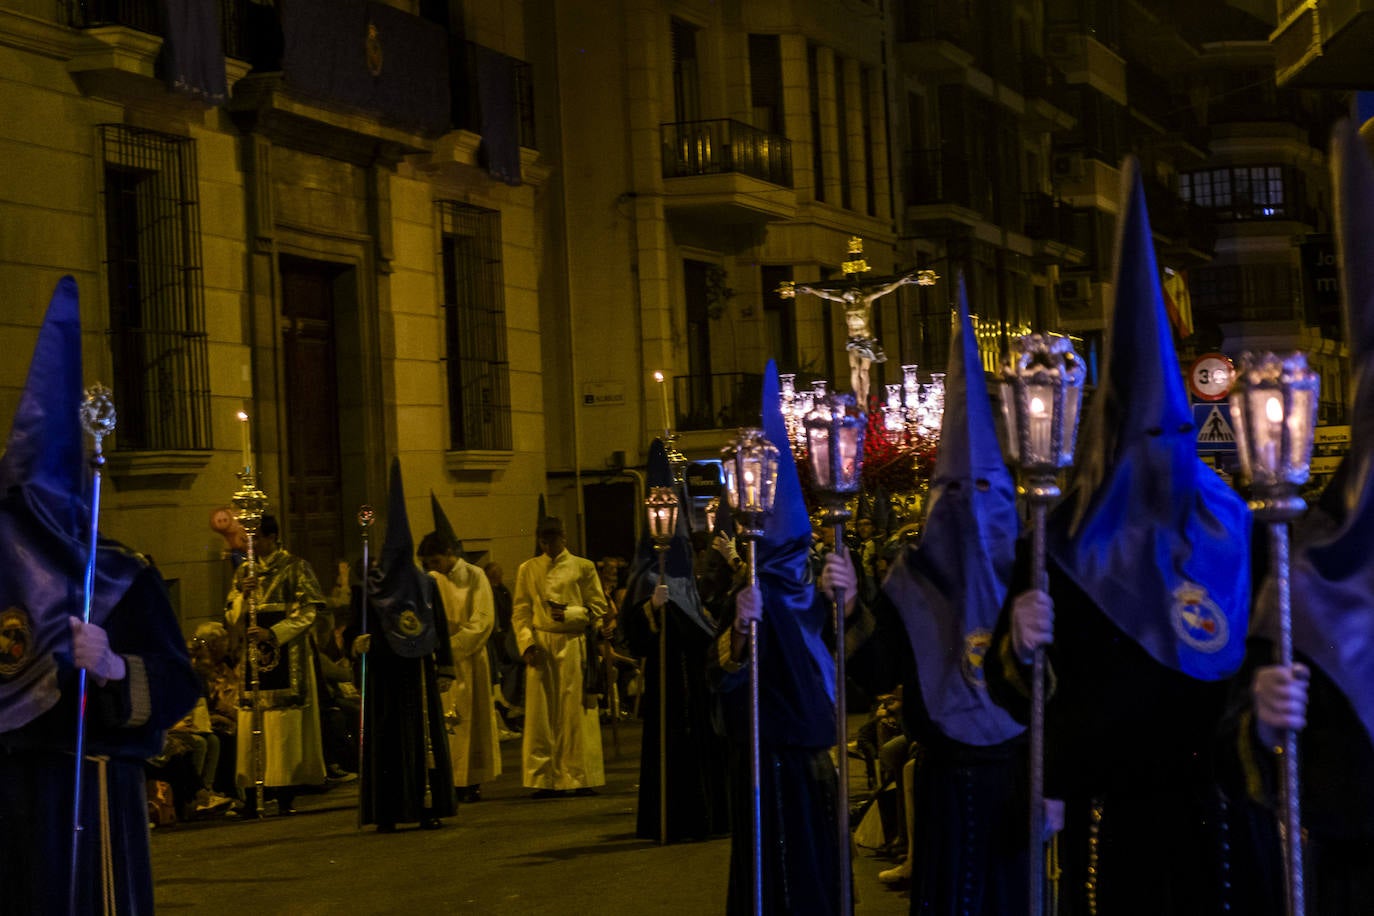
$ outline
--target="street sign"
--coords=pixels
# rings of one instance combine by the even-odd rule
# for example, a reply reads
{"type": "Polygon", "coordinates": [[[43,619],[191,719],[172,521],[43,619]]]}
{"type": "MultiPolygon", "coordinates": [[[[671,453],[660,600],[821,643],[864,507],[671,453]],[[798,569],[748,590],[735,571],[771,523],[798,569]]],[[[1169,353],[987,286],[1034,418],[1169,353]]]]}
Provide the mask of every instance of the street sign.
{"type": "Polygon", "coordinates": [[[1229,358],[1222,354],[1213,352],[1199,356],[1191,365],[1188,374],[1188,380],[1191,391],[1199,399],[1205,401],[1219,401],[1225,399],[1231,388],[1234,377],[1234,368],[1229,358]]]}
{"type": "Polygon", "coordinates": [[[1207,453],[1218,453],[1233,452],[1235,448],[1235,435],[1228,406],[1224,404],[1203,403],[1193,405],[1193,419],[1196,432],[1197,451],[1207,453]]]}

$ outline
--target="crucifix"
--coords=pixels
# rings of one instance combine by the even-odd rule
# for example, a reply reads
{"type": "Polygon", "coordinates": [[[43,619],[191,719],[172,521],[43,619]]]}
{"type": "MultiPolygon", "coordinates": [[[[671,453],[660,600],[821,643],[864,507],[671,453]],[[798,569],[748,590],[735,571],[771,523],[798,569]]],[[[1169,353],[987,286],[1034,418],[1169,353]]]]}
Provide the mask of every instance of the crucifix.
{"type": "Polygon", "coordinates": [[[848,242],[848,257],[842,264],[843,278],[835,281],[802,284],[786,281],[775,290],[782,298],[793,298],[799,293],[806,293],[845,305],[848,340],[846,346],[849,356],[851,383],[858,404],[865,410],[868,402],[870,366],[875,362],[886,362],[886,355],[872,330],[872,303],[903,285],[933,286],[939,277],[932,269],[915,269],[896,276],[868,278],[863,277],[870,269],[863,255],[863,240],[855,235],[848,242]]]}

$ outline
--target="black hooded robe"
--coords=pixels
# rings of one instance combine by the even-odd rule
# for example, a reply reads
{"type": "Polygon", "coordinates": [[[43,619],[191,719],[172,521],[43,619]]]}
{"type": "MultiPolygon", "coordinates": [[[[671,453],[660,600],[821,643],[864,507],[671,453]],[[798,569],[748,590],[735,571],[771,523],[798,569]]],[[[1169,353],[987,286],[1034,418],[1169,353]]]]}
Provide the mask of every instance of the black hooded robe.
{"type": "MultiPolygon", "coordinates": [[[[713,641],[671,602],[666,607],[667,704],[669,728],[667,732],[668,841],[704,839],[729,832],[727,753],[724,741],[712,724],[713,700],[702,661],[713,641]]],[[[636,835],[646,839],[659,839],[660,679],[659,634],[651,628],[648,615],[649,605],[647,601],[624,611],[619,619],[634,654],[645,659],[645,687],[640,706],[643,723],[636,835]]]]}
{"type": "MultiPolygon", "coordinates": [[[[433,606],[437,643],[434,653],[414,659],[397,654],[377,626],[366,658],[365,737],[360,794],[363,824],[391,825],[452,816],[457,812],[449,747],[444,725],[442,700],[437,678],[454,676],[446,616],[432,582],[426,575],[423,580],[433,606]]],[[[362,620],[355,589],[354,620],[362,620]]]]}
{"type": "MultiPolygon", "coordinates": [[[[102,913],[106,890],[117,914],[151,913],[154,909],[143,760],[161,752],[164,731],[193,707],[201,691],[160,575],[145,566],[101,624],[108,634],[111,649],[125,658],[128,671],[125,680],[101,686],[88,676],[87,737],[82,802],[83,835],[80,847],[78,913],[102,913]],[[108,845],[110,857],[102,855],[102,845],[108,845]]],[[[5,878],[0,893],[0,914],[18,916],[65,911],[69,882],[78,676],[67,657],[58,656],[61,698],[55,706],[19,729],[0,734],[0,857],[5,878]]]]}

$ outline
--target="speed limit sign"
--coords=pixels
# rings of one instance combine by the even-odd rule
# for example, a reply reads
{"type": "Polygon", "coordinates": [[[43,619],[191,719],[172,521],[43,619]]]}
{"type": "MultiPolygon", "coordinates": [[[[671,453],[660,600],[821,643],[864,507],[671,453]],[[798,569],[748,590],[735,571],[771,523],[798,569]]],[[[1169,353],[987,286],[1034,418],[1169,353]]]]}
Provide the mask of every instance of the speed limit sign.
{"type": "Polygon", "coordinates": [[[1234,378],[1234,368],[1229,358],[1220,353],[1208,353],[1197,358],[1191,365],[1188,375],[1189,386],[1192,392],[1198,399],[1206,401],[1219,401],[1225,399],[1231,389],[1234,378]]]}

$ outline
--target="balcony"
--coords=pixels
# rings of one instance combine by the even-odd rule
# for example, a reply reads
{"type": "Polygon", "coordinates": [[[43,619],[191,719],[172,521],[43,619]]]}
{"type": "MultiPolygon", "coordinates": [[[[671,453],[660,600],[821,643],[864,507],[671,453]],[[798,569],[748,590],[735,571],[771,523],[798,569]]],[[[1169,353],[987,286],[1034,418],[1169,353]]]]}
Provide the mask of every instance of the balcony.
{"type": "MultiPolygon", "coordinates": [[[[452,126],[457,130],[469,131],[480,136],[483,120],[481,102],[483,75],[480,71],[479,59],[490,50],[474,42],[463,42],[452,49],[454,59],[450,68],[454,76],[452,86],[452,126]]],[[[530,63],[496,52],[489,52],[506,59],[514,78],[514,90],[519,146],[529,149],[538,149],[535,134],[533,87],[530,63]]]]}
{"type": "Polygon", "coordinates": [[[1374,73],[1369,66],[1369,50],[1374,44],[1374,0],[1309,0],[1301,4],[1283,0],[1284,14],[1277,29],[1269,37],[1274,52],[1278,86],[1299,88],[1374,89],[1374,73]]]}
{"type": "Polygon", "coordinates": [[[661,124],[662,170],[666,210],[705,220],[726,223],[764,222],[795,217],[790,140],[729,118],[661,124]]]}
{"type": "Polygon", "coordinates": [[[1128,63],[1126,69],[1126,79],[1128,107],[1136,117],[1153,127],[1158,134],[1150,138],[1154,144],[1190,151],[1195,159],[1205,158],[1207,148],[1207,133],[1199,124],[1186,100],[1175,95],[1161,78],[1138,64],[1128,63]]]}
{"type": "Polygon", "coordinates": [[[1144,185],[1147,206],[1153,233],[1162,241],[1161,252],[1172,257],[1175,267],[1208,262],[1213,257],[1217,234],[1211,215],[1207,209],[1185,201],[1171,189],[1155,180],[1146,178],[1144,185]]]}
{"type": "MultiPolygon", "coordinates": [[[[89,0],[79,3],[62,1],[58,9],[69,25],[84,32],[88,43],[67,63],[67,68],[85,94],[122,102],[203,106],[207,101],[190,92],[172,94],[163,70],[164,21],[159,0],[89,0]]],[[[225,78],[230,88],[248,71],[247,24],[248,0],[219,0],[221,45],[225,60],[225,78]]]]}
{"type": "Polygon", "coordinates": [[[907,221],[909,230],[937,236],[957,234],[974,225],[991,220],[995,209],[993,184],[965,157],[950,155],[940,148],[909,151],[904,166],[904,187],[906,191],[907,221]]]}
{"type": "Polygon", "coordinates": [[[1027,115],[1036,127],[1052,131],[1063,131],[1071,129],[1076,122],[1072,112],[1072,103],[1063,74],[1044,58],[1037,56],[1027,56],[1022,61],[1022,91],[1027,104],[1027,115]]]}
{"type": "Polygon", "coordinates": [[[1076,245],[1077,227],[1074,209],[1061,200],[1044,193],[1023,194],[1022,200],[1024,216],[1023,233],[1035,243],[1034,258],[1041,263],[1059,263],[1069,266],[1077,266],[1085,259],[1085,251],[1076,245]]]}
{"type": "Polygon", "coordinates": [[[679,376],[673,378],[674,402],[677,406],[675,429],[686,432],[725,429],[757,425],[759,418],[759,407],[762,394],[762,376],[757,373],[737,372],[679,376]]]}

